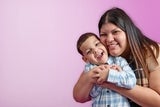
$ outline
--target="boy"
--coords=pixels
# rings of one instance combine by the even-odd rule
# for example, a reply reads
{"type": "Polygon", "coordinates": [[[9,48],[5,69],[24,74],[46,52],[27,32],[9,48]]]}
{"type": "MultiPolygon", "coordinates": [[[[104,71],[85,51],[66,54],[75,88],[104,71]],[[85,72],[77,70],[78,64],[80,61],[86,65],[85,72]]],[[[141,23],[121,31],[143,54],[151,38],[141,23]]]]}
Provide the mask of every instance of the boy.
{"type": "Polygon", "coordinates": [[[99,85],[104,82],[107,82],[112,83],[120,87],[124,87],[127,89],[132,89],[136,84],[136,79],[135,75],[133,71],[129,66],[129,65],[125,59],[121,57],[116,57],[108,56],[108,53],[105,47],[100,41],[96,34],[92,33],[88,32],[90,33],[85,33],[80,36],[77,42],[77,48],[78,52],[82,55],[82,58],[86,63],[84,72],[88,72],[89,71],[95,67],[99,66],[100,67],[106,69],[106,71],[105,72],[101,72],[95,71],[95,76],[97,79],[97,83],[92,89],[90,93],[90,95],[92,98],[92,107],[130,107],[128,100],[123,96],[109,89],[100,87],[99,85]]]}

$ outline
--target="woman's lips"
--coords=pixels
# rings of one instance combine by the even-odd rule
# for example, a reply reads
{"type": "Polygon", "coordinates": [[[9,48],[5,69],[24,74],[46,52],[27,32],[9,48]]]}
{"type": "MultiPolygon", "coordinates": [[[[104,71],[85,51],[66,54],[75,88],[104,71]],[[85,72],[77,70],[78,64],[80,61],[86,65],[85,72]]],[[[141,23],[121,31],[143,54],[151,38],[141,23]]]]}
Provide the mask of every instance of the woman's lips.
{"type": "Polygon", "coordinates": [[[115,49],[118,44],[119,43],[112,43],[108,45],[107,46],[109,50],[115,49]]]}

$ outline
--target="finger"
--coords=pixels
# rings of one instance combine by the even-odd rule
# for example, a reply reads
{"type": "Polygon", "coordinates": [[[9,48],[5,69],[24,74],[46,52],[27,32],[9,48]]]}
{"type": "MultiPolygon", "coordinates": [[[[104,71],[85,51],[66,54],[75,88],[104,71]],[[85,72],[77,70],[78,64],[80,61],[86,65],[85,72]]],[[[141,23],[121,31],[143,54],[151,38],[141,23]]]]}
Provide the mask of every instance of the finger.
{"type": "Polygon", "coordinates": [[[94,70],[93,69],[93,73],[97,74],[101,72],[103,70],[99,68],[98,68],[94,70]]]}
{"type": "Polygon", "coordinates": [[[98,84],[102,84],[103,83],[103,79],[99,78],[97,81],[98,84]]]}
{"type": "Polygon", "coordinates": [[[99,75],[101,74],[97,73],[93,75],[92,74],[92,78],[99,78],[101,76],[99,75]]]}

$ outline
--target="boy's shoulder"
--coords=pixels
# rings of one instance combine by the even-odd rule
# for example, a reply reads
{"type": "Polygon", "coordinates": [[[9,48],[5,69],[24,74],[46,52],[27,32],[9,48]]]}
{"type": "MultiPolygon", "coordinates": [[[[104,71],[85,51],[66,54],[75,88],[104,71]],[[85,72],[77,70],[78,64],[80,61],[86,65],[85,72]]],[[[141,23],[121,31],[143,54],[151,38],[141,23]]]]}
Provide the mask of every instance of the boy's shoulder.
{"type": "Polygon", "coordinates": [[[123,62],[127,62],[126,59],[120,56],[109,56],[108,59],[107,63],[110,64],[118,64],[118,65],[123,62]]]}
{"type": "Polygon", "coordinates": [[[87,72],[91,70],[93,68],[97,66],[95,64],[87,63],[85,65],[84,71],[87,72]]]}

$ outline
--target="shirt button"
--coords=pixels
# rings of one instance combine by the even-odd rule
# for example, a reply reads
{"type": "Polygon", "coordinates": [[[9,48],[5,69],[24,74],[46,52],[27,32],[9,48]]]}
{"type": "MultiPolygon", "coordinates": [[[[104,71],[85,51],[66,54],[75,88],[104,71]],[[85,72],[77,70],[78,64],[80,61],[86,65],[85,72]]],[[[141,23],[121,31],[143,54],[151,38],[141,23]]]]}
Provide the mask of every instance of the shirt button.
{"type": "MultiPolygon", "coordinates": [[[[107,90],[107,93],[109,93],[109,90],[107,90]]],[[[108,107],[108,106],[107,105],[107,107],[108,107]]]]}

